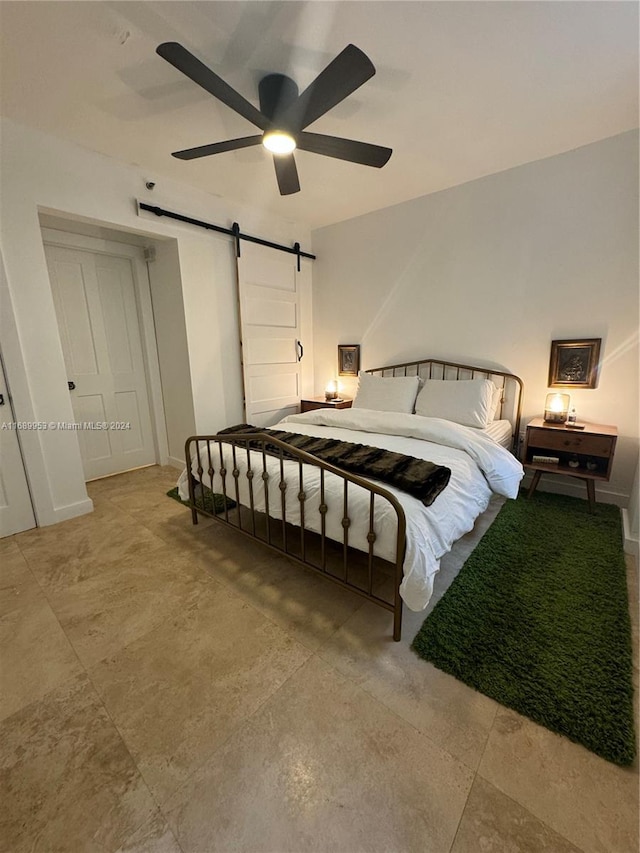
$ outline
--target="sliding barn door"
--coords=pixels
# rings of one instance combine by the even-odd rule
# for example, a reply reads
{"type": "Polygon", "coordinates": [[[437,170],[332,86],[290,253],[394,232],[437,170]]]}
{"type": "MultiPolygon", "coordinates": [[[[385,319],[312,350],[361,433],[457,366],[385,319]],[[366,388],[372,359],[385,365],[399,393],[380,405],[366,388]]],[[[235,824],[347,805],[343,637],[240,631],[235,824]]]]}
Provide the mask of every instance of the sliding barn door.
{"type": "Polygon", "coordinates": [[[269,426],[287,415],[298,411],[301,394],[301,360],[304,354],[303,344],[300,339],[301,312],[300,283],[296,256],[243,241],[238,262],[238,274],[246,422],[259,426],[269,426]]]}

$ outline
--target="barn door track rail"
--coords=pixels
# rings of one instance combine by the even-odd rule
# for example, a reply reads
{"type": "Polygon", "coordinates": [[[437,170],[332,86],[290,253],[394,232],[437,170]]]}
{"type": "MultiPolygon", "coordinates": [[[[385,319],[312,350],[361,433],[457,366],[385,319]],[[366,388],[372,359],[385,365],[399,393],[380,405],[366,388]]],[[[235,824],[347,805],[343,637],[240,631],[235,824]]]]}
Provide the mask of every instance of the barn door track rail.
{"type": "Polygon", "coordinates": [[[297,255],[297,268],[300,272],[301,258],[316,259],[315,255],[301,250],[300,244],[296,242],[292,247],[283,245],[241,232],[239,224],[234,222],[231,228],[228,228],[167,210],[161,207],[139,202],[139,209],[152,213],[159,217],[167,217],[182,222],[200,227],[233,237],[235,241],[237,258],[241,256],[240,241],[244,240],[291,254],[297,255]]]}

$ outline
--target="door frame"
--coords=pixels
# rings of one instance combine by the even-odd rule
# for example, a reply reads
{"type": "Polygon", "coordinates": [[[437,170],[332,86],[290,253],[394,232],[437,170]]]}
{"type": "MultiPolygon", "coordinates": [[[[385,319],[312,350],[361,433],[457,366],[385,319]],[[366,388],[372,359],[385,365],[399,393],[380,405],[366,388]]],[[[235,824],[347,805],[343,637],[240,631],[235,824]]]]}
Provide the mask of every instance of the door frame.
{"type": "Polygon", "coordinates": [[[166,428],[163,397],[150,285],[147,264],[144,260],[144,249],[139,246],[45,227],[41,227],[42,240],[44,244],[124,258],[131,262],[145,374],[150,406],[150,415],[156,463],[160,465],[169,465],[168,441],[166,428]]]}

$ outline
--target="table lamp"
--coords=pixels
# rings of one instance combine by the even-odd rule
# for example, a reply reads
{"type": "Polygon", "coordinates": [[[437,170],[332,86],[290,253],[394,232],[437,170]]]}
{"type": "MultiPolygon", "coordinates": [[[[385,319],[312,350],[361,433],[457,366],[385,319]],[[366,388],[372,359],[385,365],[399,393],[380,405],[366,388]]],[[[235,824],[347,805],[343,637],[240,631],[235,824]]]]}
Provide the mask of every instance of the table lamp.
{"type": "Polygon", "coordinates": [[[563,424],[567,419],[570,403],[570,397],[568,394],[554,393],[549,393],[546,397],[544,411],[544,423],[550,423],[563,424]]]}
{"type": "Polygon", "coordinates": [[[325,399],[328,401],[333,401],[338,399],[338,385],[337,380],[334,379],[329,382],[326,387],[325,392],[325,399]]]}

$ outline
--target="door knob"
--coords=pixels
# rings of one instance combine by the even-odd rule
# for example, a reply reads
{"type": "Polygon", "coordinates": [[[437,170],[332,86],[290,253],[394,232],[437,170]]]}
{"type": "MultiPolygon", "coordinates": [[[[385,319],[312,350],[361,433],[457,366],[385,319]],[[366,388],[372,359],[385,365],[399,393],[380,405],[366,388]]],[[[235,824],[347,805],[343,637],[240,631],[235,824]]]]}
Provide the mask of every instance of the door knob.
{"type": "Polygon", "coordinates": [[[68,389],[71,391],[75,390],[76,387],[75,382],[72,381],[68,381],[68,389]]]}

